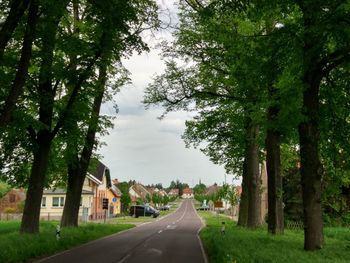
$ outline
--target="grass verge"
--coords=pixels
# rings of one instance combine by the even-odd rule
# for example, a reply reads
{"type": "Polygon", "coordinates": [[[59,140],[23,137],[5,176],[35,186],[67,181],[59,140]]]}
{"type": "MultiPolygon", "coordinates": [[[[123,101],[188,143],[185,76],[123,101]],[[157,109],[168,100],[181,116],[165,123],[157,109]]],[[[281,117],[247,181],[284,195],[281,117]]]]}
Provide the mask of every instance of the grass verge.
{"type": "Polygon", "coordinates": [[[325,238],[325,247],[319,251],[313,252],[307,252],[303,250],[303,230],[285,230],[285,234],[275,236],[267,234],[266,228],[254,230],[249,230],[236,226],[236,223],[228,218],[214,215],[209,212],[201,211],[197,213],[206,221],[206,227],[201,231],[200,236],[204,247],[211,263],[242,263],[251,262],[258,263],[269,262],[298,263],[298,262],[309,263],[321,262],[328,263],[341,263],[350,262],[350,228],[324,228],[325,238]],[[222,222],[225,222],[225,235],[222,235],[220,230],[222,222]]]}
{"type": "Polygon", "coordinates": [[[27,262],[31,259],[47,256],[99,238],[119,232],[133,227],[135,225],[129,224],[95,224],[91,223],[87,224],[83,224],[77,228],[63,228],[61,231],[61,238],[56,241],[55,230],[58,222],[50,221],[44,221],[40,223],[40,234],[19,234],[20,221],[0,221],[0,246],[1,250],[0,257],[0,262],[4,263],[15,262],[27,262]]]}

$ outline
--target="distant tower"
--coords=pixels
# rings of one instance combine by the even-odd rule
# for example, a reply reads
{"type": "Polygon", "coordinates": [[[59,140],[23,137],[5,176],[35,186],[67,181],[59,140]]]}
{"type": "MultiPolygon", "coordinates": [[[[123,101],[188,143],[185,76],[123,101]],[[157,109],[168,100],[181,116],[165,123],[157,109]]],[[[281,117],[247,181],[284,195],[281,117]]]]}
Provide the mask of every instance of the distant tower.
{"type": "Polygon", "coordinates": [[[201,185],[201,179],[199,179],[199,185],[201,185]]]}

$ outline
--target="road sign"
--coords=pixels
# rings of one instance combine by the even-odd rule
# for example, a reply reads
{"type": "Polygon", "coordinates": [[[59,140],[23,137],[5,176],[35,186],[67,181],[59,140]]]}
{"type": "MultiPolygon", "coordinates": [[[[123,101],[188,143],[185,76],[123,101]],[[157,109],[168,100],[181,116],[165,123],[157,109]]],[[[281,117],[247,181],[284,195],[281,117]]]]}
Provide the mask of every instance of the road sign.
{"type": "Polygon", "coordinates": [[[115,196],[112,200],[113,203],[117,202],[117,198],[115,196]]]}
{"type": "Polygon", "coordinates": [[[103,209],[108,209],[108,202],[109,202],[108,198],[103,198],[103,209]]]}
{"type": "Polygon", "coordinates": [[[222,208],[223,206],[223,202],[221,201],[215,201],[214,203],[214,207],[217,208],[222,208]]]}

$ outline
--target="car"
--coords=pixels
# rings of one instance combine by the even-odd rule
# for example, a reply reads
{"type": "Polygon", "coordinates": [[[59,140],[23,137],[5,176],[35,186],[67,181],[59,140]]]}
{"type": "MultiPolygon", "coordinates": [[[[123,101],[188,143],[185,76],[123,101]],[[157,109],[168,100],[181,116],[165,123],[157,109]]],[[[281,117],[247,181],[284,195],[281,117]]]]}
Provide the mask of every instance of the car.
{"type": "Polygon", "coordinates": [[[164,205],[166,206],[162,206],[158,208],[161,212],[162,211],[169,210],[170,208],[170,206],[168,205],[164,205]]]}
{"type": "Polygon", "coordinates": [[[210,207],[206,205],[202,205],[201,207],[197,208],[197,210],[210,210],[210,207]]]}
{"type": "Polygon", "coordinates": [[[134,205],[130,207],[129,211],[129,215],[132,216],[136,217],[136,218],[140,216],[152,216],[155,218],[159,216],[159,211],[151,206],[145,205],[134,205]]]}

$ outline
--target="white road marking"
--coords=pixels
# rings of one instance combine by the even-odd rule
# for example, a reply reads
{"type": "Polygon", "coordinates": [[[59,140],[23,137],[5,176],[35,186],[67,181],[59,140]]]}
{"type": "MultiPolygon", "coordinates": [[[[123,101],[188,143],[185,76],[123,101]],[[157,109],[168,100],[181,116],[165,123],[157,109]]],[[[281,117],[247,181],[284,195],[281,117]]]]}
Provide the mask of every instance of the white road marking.
{"type": "Polygon", "coordinates": [[[128,258],[132,255],[131,254],[127,254],[126,256],[119,261],[118,262],[118,263],[122,263],[128,258]]]}

